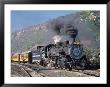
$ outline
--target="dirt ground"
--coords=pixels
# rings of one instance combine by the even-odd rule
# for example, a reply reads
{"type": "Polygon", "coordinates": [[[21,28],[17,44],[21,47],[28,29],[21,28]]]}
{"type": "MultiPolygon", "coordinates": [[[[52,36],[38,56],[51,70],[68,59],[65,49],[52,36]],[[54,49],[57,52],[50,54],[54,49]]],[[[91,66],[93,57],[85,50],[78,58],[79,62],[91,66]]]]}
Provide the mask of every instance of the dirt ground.
{"type": "Polygon", "coordinates": [[[11,76],[14,77],[91,77],[100,76],[100,69],[96,70],[74,70],[74,69],[71,71],[65,70],[55,69],[51,69],[47,67],[44,67],[33,64],[34,65],[30,65],[26,64],[28,65],[24,64],[26,65],[16,63],[12,63],[11,66],[11,76]]]}

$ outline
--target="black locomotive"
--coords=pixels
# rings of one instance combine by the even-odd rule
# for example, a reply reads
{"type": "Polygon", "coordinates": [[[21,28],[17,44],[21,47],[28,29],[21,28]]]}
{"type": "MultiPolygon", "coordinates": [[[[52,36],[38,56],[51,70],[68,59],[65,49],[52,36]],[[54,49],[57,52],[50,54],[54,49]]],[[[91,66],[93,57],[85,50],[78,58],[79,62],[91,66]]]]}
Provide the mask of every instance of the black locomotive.
{"type": "Polygon", "coordinates": [[[49,66],[57,68],[66,69],[72,70],[73,68],[78,69],[85,69],[87,65],[87,59],[83,49],[83,45],[79,42],[75,40],[76,37],[78,33],[77,29],[68,29],[70,30],[66,31],[71,37],[72,39],[73,37],[72,41],[73,40],[71,44],[68,42],[70,41],[58,42],[55,44],[50,44],[44,47],[42,51],[41,50],[42,54],[42,57],[40,63],[43,66],[49,66]]]}
{"type": "Polygon", "coordinates": [[[87,59],[85,54],[84,53],[83,49],[83,45],[78,43],[78,41],[76,44],[76,42],[71,45],[68,43],[68,41],[64,42],[65,43],[61,42],[60,42],[56,44],[50,44],[45,47],[44,48],[42,51],[42,57],[40,63],[41,65],[46,66],[50,65],[52,67],[64,69],[67,69],[72,70],[73,68],[78,69],[85,69],[87,65],[87,59]]]}

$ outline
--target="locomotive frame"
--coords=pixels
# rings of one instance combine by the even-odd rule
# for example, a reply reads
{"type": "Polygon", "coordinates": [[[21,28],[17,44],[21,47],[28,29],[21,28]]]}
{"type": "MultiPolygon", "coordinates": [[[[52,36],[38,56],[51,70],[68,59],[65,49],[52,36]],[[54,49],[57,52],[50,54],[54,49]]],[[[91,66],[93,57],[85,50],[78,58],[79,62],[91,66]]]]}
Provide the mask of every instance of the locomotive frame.
{"type": "MultiPolygon", "coordinates": [[[[12,2],[4,2],[2,3],[2,10],[1,10],[2,11],[2,16],[5,15],[3,14],[3,8],[6,3],[8,3],[8,4],[12,4],[12,3],[26,3],[26,2],[22,2],[21,1],[20,2],[18,1],[18,2],[15,1],[12,1],[12,2]]],[[[4,81],[4,76],[3,76],[5,72],[3,72],[1,73],[2,80],[1,80],[1,85],[4,85],[4,84],[7,85],[7,83],[5,83],[5,81],[4,81]]],[[[4,42],[3,40],[5,40],[2,38],[2,42],[1,42],[2,43],[1,45],[2,51],[5,49],[3,48],[3,42],[4,42]]],[[[1,63],[2,64],[2,71],[4,71],[4,65],[3,62],[1,63]]],[[[8,85],[12,87],[14,87],[18,85],[8,85]]],[[[27,3],[32,3],[32,1],[31,0],[30,1],[28,0],[27,3]]],[[[3,29],[5,28],[3,26],[1,23],[3,22],[0,23],[3,29]]],[[[4,56],[3,53],[1,53],[2,54],[2,56],[4,58],[4,56]]],[[[91,1],[92,3],[97,2],[95,1],[93,2],[93,1],[91,1]]],[[[42,2],[36,2],[41,4],[42,2]]],[[[3,17],[0,18],[3,20],[3,17]]],[[[4,59],[1,60],[4,61],[4,59]]],[[[105,2],[106,4],[107,2],[105,2]]],[[[109,32],[107,32],[108,34],[109,32]]],[[[103,84],[102,82],[101,84],[103,84]]],[[[24,86],[26,86],[25,84],[24,86]]],[[[79,1],[82,2],[82,1],[79,1]]],[[[110,11],[110,10],[107,10],[110,11]]],[[[71,83],[74,84],[74,83],[71,83]]],[[[90,3],[90,1],[89,2],[90,3]]],[[[108,6],[109,7],[109,5],[108,6]]],[[[41,86],[39,85],[39,86],[41,86]]],[[[78,2],[77,3],[78,3],[78,2]]],[[[98,3],[99,3],[99,2],[98,3]]],[[[52,4],[52,3],[51,4],[52,4]]],[[[1,9],[1,8],[0,9],[1,9]]],[[[109,8],[108,9],[109,9],[109,8]]],[[[109,26],[108,27],[109,27],[109,26]]],[[[3,32],[3,31],[2,31],[3,32]]],[[[3,34],[2,34],[3,35],[3,34]]],[[[67,83],[68,84],[68,83],[67,83]]],[[[104,83],[105,84],[105,83],[104,83]]],[[[38,86],[38,85],[37,86],[38,86]]],[[[43,85],[42,85],[43,86],[43,85]]],[[[103,86],[103,85],[102,86],[103,86]]],[[[104,86],[105,86],[105,85],[104,86]]]]}

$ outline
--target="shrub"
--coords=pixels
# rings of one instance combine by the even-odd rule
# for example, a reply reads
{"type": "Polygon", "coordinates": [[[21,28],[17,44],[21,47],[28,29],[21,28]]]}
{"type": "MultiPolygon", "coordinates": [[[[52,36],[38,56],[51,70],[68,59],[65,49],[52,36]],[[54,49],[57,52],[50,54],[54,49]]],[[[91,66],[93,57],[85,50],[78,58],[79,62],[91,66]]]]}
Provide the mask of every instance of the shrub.
{"type": "Polygon", "coordinates": [[[89,61],[90,61],[91,65],[97,67],[95,66],[99,67],[100,65],[100,49],[87,48],[84,48],[84,51],[89,61]]]}

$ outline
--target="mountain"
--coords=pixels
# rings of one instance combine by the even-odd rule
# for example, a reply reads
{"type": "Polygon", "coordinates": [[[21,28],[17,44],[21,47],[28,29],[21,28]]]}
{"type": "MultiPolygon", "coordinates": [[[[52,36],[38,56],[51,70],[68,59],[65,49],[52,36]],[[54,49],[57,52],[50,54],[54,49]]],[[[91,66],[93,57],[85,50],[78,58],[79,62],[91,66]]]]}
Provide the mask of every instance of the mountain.
{"type": "Polygon", "coordinates": [[[57,17],[59,18],[52,19],[42,24],[33,25],[31,26],[27,26],[27,27],[23,29],[18,31],[11,34],[11,51],[14,52],[20,52],[35,49],[39,45],[46,45],[50,43],[54,43],[54,38],[55,36],[59,36],[61,41],[65,39],[70,40],[72,39],[66,34],[67,26],[70,25],[74,26],[74,28],[78,30],[78,36],[76,38],[81,41],[82,44],[86,47],[95,48],[99,48],[100,46],[100,16],[100,12],[98,11],[82,11],[74,14],[71,14],[63,16],[57,17]]]}

